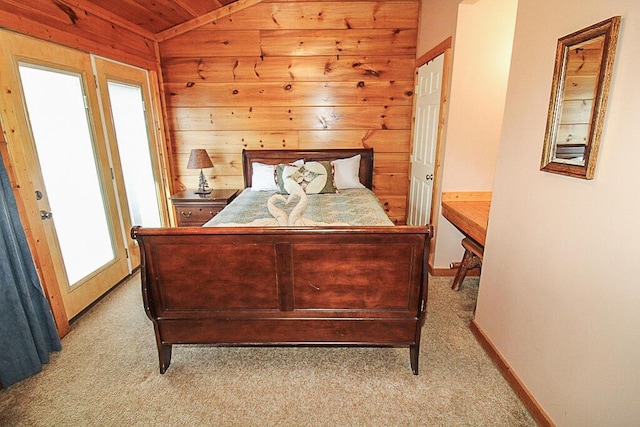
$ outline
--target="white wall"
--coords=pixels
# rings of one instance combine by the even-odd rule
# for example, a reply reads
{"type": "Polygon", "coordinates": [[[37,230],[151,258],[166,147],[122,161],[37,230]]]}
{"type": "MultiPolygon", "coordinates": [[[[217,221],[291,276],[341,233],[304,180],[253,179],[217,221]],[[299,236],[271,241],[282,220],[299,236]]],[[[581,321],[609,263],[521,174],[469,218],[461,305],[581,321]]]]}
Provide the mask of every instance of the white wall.
{"type": "Polygon", "coordinates": [[[417,56],[418,58],[448,38],[454,36],[456,24],[458,5],[462,0],[421,0],[420,5],[420,25],[418,29],[417,56]]]}
{"type": "Polygon", "coordinates": [[[504,120],[493,189],[493,198],[476,315],[476,322],[535,398],[559,426],[619,426],[638,425],[640,417],[640,281],[637,268],[640,254],[640,179],[637,171],[640,160],[640,54],[640,3],[636,0],[520,0],[504,120]],[[594,180],[588,181],[539,171],[557,38],[615,15],[622,15],[622,24],[607,113],[594,180]]]}
{"type": "MultiPolygon", "coordinates": [[[[453,50],[454,54],[444,150],[441,191],[445,192],[460,191],[492,191],[503,114],[515,21],[517,0],[465,0],[459,5],[453,50]]],[[[460,244],[463,235],[441,216],[438,220],[434,248],[434,268],[448,268],[450,263],[461,259],[463,250],[460,244]]]]}

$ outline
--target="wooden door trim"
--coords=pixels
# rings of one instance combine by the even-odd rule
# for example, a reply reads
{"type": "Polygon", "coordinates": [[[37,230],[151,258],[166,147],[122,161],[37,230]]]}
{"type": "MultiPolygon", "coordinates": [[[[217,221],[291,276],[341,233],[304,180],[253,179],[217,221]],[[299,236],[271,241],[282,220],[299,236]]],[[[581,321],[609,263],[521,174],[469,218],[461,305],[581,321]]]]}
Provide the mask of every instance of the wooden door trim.
{"type": "Polygon", "coordinates": [[[451,48],[452,44],[452,37],[449,37],[416,59],[416,69],[420,67],[440,55],[444,53],[451,48]]]}
{"type": "MultiPolygon", "coordinates": [[[[439,208],[441,197],[440,185],[442,160],[443,150],[441,149],[445,138],[445,124],[447,113],[446,107],[449,94],[449,90],[451,69],[451,57],[452,37],[449,37],[416,59],[416,67],[415,74],[417,78],[419,68],[444,53],[444,59],[442,75],[441,94],[437,136],[433,186],[432,191],[431,205],[429,222],[434,228],[437,234],[437,222],[440,212],[439,208]]],[[[434,261],[434,257],[435,251],[431,250],[429,254],[428,264],[431,271],[434,261]]],[[[415,104],[414,106],[414,116],[415,114],[415,104]]]]}

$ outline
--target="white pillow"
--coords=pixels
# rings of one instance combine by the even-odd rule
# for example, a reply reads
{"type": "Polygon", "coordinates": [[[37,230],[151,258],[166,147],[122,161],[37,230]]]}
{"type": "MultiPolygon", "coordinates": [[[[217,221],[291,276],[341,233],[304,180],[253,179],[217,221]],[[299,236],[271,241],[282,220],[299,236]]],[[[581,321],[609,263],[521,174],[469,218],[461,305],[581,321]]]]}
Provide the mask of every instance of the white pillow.
{"type": "Polygon", "coordinates": [[[254,162],[252,165],[252,182],[251,191],[277,191],[278,189],[274,177],[274,173],[275,165],[270,165],[254,162]]]}
{"type": "Polygon", "coordinates": [[[359,180],[359,172],[361,156],[359,154],[352,157],[343,159],[338,159],[331,162],[333,169],[335,186],[338,190],[342,189],[357,188],[366,188],[359,180]]]}
{"type": "MultiPolygon", "coordinates": [[[[276,165],[270,165],[257,162],[252,163],[252,182],[251,191],[278,191],[279,189],[275,180],[275,169],[276,165]]],[[[299,166],[304,165],[304,159],[299,159],[292,164],[299,166]]]]}

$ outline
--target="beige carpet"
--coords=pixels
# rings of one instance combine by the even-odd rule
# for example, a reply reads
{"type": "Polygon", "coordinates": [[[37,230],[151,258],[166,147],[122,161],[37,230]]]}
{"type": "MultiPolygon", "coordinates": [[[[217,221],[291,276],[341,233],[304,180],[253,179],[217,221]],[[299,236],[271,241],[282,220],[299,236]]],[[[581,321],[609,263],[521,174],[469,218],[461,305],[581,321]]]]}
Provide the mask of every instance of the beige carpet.
{"type": "Polygon", "coordinates": [[[535,426],[534,422],[468,330],[477,291],[477,279],[467,278],[460,292],[450,291],[451,278],[431,277],[426,321],[422,337],[419,377],[411,374],[408,348],[226,348],[206,346],[174,346],[172,363],[165,375],[159,374],[153,329],[142,308],[139,279],[137,275],[111,293],[73,325],[71,333],[63,339],[63,351],[54,355],[41,373],[0,392],[0,426],[11,426],[307,426],[535,426]]]}

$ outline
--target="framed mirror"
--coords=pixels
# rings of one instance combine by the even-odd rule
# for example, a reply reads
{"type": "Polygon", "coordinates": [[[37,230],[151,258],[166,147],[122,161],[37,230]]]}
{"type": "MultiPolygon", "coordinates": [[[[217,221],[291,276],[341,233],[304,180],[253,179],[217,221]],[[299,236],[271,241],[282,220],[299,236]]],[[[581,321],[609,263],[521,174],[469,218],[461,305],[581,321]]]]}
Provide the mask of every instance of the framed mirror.
{"type": "Polygon", "coordinates": [[[585,179],[593,179],[604,119],[621,17],[616,16],[558,39],[550,102],[541,165],[541,170],[585,179]]]}

